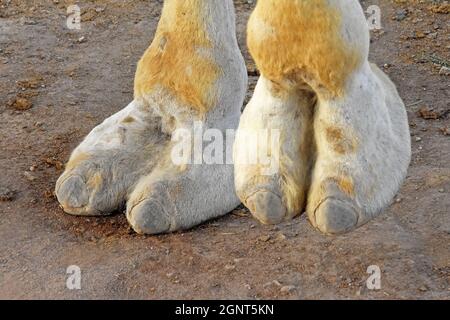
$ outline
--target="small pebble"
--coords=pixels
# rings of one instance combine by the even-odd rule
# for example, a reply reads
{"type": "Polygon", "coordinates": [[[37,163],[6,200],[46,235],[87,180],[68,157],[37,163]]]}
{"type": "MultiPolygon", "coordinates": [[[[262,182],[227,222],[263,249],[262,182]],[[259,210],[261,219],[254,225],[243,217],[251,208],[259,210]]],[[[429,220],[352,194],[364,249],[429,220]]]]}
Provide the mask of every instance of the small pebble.
{"type": "Polygon", "coordinates": [[[267,241],[271,240],[271,236],[269,235],[265,235],[267,236],[261,236],[258,240],[262,242],[269,242],[267,241]]]}
{"type": "Polygon", "coordinates": [[[37,178],[29,172],[25,171],[27,172],[24,172],[24,176],[27,177],[25,178],[31,182],[36,180],[37,178]]]}
{"type": "Polygon", "coordinates": [[[296,290],[296,287],[294,286],[283,286],[280,290],[281,293],[284,294],[289,294],[296,290]]]}
{"type": "Polygon", "coordinates": [[[225,270],[230,271],[237,269],[236,268],[236,266],[228,264],[228,265],[225,266],[225,270]]]}
{"type": "Polygon", "coordinates": [[[282,233],[281,233],[277,235],[276,240],[278,241],[282,241],[286,240],[287,237],[282,233]]]}

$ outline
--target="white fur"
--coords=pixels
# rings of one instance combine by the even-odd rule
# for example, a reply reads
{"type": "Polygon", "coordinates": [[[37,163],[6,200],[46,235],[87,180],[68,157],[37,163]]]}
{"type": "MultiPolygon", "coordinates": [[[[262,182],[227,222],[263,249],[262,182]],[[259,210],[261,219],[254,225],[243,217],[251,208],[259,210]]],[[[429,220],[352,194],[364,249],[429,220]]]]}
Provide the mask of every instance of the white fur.
{"type": "Polygon", "coordinates": [[[101,124],[95,128],[91,132],[73,152],[67,168],[56,184],[56,194],[65,211],[71,214],[82,215],[99,215],[108,214],[122,207],[127,194],[133,187],[141,175],[149,172],[155,164],[155,156],[168,141],[168,137],[160,133],[158,120],[154,114],[140,102],[134,100],[129,106],[107,119],[101,124]]]}
{"type": "Polygon", "coordinates": [[[253,96],[243,113],[237,134],[234,149],[236,190],[243,203],[252,209],[253,196],[263,191],[264,195],[255,203],[259,208],[252,211],[256,218],[265,223],[277,223],[295,217],[304,204],[306,193],[306,188],[310,166],[310,155],[302,154],[299,147],[311,134],[312,120],[312,96],[306,92],[294,90],[281,90],[281,96],[275,96],[273,85],[270,81],[261,76],[258,82],[253,96]],[[271,150],[271,160],[279,163],[266,165],[259,158],[257,164],[247,161],[247,155],[259,154],[262,150],[271,150]],[[255,139],[261,129],[267,129],[274,133],[279,132],[280,138],[276,145],[267,146],[271,141],[267,139],[255,139]],[[283,208],[277,211],[269,199],[275,199],[283,208]],[[270,167],[277,168],[276,173],[266,169],[270,167]],[[248,132],[254,132],[249,139],[248,132]],[[298,203],[294,206],[291,202],[298,203]]]}
{"type": "MultiPolygon", "coordinates": [[[[364,224],[379,213],[384,208],[389,205],[407,174],[411,153],[410,137],[406,111],[393,83],[374,65],[366,63],[362,69],[352,77],[347,96],[343,99],[319,102],[314,121],[318,155],[315,166],[310,193],[314,193],[327,178],[336,176],[337,172],[342,172],[352,178],[355,184],[355,201],[360,210],[358,225],[364,224]],[[355,137],[358,145],[356,152],[343,155],[338,155],[332,150],[323,133],[326,127],[331,125],[346,128],[347,132],[355,137]]],[[[312,202],[308,208],[308,212],[314,224],[314,214],[317,204],[312,202]]]]}

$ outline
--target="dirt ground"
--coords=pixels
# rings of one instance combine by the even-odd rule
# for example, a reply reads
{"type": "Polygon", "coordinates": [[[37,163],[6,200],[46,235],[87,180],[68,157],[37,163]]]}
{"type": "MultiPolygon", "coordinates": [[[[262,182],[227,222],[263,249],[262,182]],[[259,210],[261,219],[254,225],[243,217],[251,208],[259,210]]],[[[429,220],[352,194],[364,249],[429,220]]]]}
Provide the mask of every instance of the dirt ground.
{"type": "MultiPolygon", "coordinates": [[[[311,227],[305,216],[279,226],[261,226],[243,209],[184,233],[150,237],[138,236],[131,231],[122,212],[103,218],[81,218],[64,215],[53,195],[54,185],[71,151],[93,127],[132,101],[133,76],[137,61],[152,39],[162,5],[162,0],[92,0],[78,2],[83,12],[80,32],[66,28],[66,9],[70,2],[61,0],[0,0],[0,298],[42,298],[197,299],[202,298],[275,299],[450,299],[450,120],[450,84],[448,75],[450,42],[448,1],[362,0],[362,6],[377,5],[381,7],[383,29],[372,33],[371,59],[391,76],[406,104],[411,125],[413,158],[407,181],[386,213],[353,233],[338,237],[322,236],[311,227]],[[66,268],[70,265],[80,266],[82,273],[82,291],[66,289],[66,268]],[[369,290],[366,285],[367,269],[371,264],[382,268],[381,290],[369,290]]],[[[245,24],[256,1],[236,0],[239,40],[250,69],[250,96],[256,80],[254,67],[245,47],[245,24]]]]}

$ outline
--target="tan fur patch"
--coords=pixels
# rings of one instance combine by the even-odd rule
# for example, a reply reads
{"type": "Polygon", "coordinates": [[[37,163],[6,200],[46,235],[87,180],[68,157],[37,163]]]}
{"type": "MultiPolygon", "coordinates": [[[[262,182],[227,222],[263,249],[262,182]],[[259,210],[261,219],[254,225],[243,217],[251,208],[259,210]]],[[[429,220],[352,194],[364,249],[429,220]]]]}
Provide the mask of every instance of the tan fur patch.
{"type": "Polygon", "coordinates": [[[212,48],[212,44],[207,34],[204,18],[207,14],[203,12],[202,0],[186,0],[184,1],[166,1],[154,40],[139,62],[135,78],[135,97],[140,97],[151,92],[159,86],[168,90],[183,104],[202,114],[206,112],[214,105],[216,94],[213,90],[213,86],[221,71],[213,59],[199,51],[212,48]]]}
{"type": "Polygon", "coordinates": [[[134,122],[135,120],[136,119],[130,116],[129,116],[122,120],[122,123],[126,123],[125,124],[134,122]]]}
{"type": "Polygon", "coordinates": [[[78,166],[80,163],[84,161],[89,159],[89,155],[85,153],[78,153],[70,158],[70,159],[66,166],[66,170],[71,170],[78,166]]]}
{"type": "Polygon", "coordinates": [[[89,187],[89,188],[94,190],[98,189],[101,185],[103,181],[103,179],[100,173],[98,172],[91,177],[87,183],[87,184],[89,187]]]}
{"type": "Polygon", "coordinates": [[[328,142],[332,145],[333,150],[337,153],[342,155],[349,153],[354,152],[357,146],[356,140],[348,137],[341,128],[335,127],[326,127],[326,138],[328,142]]]}
{"type": "Polygon", "coordinates": [[[337,179],[336,178],[338,186],[340,190],[350,197],[354,197],[355,193],[353,179],[350,177],[339,177],[341,178],[337,179]]]}
{"type": "Polygon", "coordinates": [[[308,198],[308,202],[307,211],[311,221],[315,226],[315,219],[313,214],[318,207],[326,198],[330,197],[337,196],[331,187],[330,183],[335,185],[341,192],[353,200],[355,197],[355,188],[353,180],[349,175],[341,174],[329,179],[322,183],[309,193],[308,198]]]}
{"type": "Polygon", "coordinates": [[[274,81],[280,81],[287,79],[298,81],[312,81],[316,87],[323,87],[333,96],[342,96],[345,92],[346,81],[349,76],[363,61],[362,55],[354,48],[350,48],[341,37],[342,18],[338,10],[329,6],[326,0],[259,0],[257,5],[250,19],[248,27],[248,47],[259,69],[264,76],[274,81]]]}

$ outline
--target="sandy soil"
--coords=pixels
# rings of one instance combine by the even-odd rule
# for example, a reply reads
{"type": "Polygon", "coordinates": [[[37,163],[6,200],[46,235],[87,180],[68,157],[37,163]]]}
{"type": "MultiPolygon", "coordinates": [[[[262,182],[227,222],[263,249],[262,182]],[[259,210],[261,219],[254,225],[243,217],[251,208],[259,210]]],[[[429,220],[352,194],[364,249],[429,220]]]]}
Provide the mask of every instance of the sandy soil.
{"type": "MultiPolygon", "coordinates": [[[[243,208],[188,232],[154,237],[133,235],[122,213],[106,218],[80,218],[64,215],[51,192],[70,152],[94,126],[126,105],[132,98],[133,75],[138,59],[152,39],[161,8],[162,0],[82,1],[82,31],[71,31],[65,27],[67,1],[0,0],[0,298],[179,298],[186,299],[209,298],[287,298],[291,299],[336,298],[377,299],[431,298],[450,299],[450,200],[449,77],[438,73],[449,61],[449,14],[443,1],[410,1],[366,0],[363,5],[379,4],[383,17],[383,31],[373,32],[371,59],[384,69],[396,83],[408,109],[413,142],[413,160],[407,180],[390,209],[374,221],[351,234],[339,237],[326,237],[314,231],[304,216],[276,227],[260,226],[243,208]],[[82,269],[82,290],[72,292],[65,287],[66,267],[77,264],[82,269]],[[382,290],[372,291],[366,288],[367,267],[378,265],[382,271],[382,290]]],[[[245,47],[245,24],[255,1],[236,0],[240,43],[249,65],[251,77],[250,95],[256,79],[253,65],[245,47]]]]}

